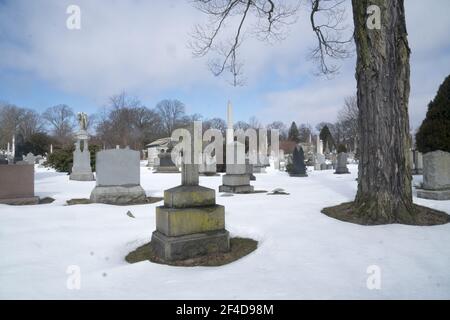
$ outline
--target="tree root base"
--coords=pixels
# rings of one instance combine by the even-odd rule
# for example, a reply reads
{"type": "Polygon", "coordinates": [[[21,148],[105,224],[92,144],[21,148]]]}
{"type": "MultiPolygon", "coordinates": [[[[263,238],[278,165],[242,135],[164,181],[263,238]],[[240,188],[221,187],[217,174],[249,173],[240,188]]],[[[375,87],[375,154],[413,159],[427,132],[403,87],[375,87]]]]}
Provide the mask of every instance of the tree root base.
{"type": "MultiPolygon", "coordinates": [[[[414,217],[414,221],[409,220],[403,221],[400,219],[393,221],[387,221],[384,219],[376,219],[370,218],[375,215],[357,209],[354,202],[349,202],[347,203],[343,203],[339,205],[322,209],[322,213],[332,218],[343,221],[361,225],[379,225],[396,223],[410,225],[425,226],[442,225],[450,222],[450,216],[444,212],[421,206],[417,205],[413,205],[414,212],[409,216],[414,217]]],[[[401,217],[406,215],[397,215],[401,217]]]]}
{"type": "Polygon", "coordinates": [[[154,263],[163,264],[174,266],[192,267],[197,266],[210,266],[208,267],[220,266],[231,263],[249,254],[257,249],[258,242],[252,239],[235,237],[230,239],[230,251],[225,253],[217,253],[184,260],[172,261],[163,261],[156,255],[152,248],[151,243],[146,244],[129,253],[124,259],[129,263],[136,263],[142,261],[148,260],[154,263]]]}

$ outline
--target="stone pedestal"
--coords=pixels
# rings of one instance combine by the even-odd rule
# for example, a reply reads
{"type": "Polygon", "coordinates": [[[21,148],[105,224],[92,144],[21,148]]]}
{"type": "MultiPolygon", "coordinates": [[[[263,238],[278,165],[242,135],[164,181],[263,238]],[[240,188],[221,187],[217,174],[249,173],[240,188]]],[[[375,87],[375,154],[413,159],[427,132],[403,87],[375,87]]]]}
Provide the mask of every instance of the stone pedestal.
{"type": "Polygon", "coordinates": [[[144,203],[146,199],[146,195],[144,189],[139,185],[128,185],[126,186],[98,186],[91,192],[90,199],[92,202],[109,204],[122,205],[140,203],[144,203]]]}
{"type": "Polygon", "coordinates": [[[234,163],[227,163],[227,173],[222,176],[222,184],[219,188],[219,192],[238,193],[250,193],[254,191],[254,187],[250,185],[250,176],[248,172],[248,167],[244,159],[243,163],[237,162],[237,153],[239,149],[238,142],[234,142],[232,146],[228,146],[229,149],[234,147],[235,151],[235,156],[234,163]]]}
{"type": "Polygon", "coordinates": [[[435,152],[430,152],[423,155],[423,189],[417,189],[417,196],[421,198],[437,200],[450,200],[450,153],[442,151],[433,151],[435,152]]]}
{"type": "Polygon", "coordinates": [[[95,180],[94,175],[91,168],[90,161],[90,153],[88,148],[88,144],[87,135],[84,136],[78,135],[84,139],[79,139],[75,144],[75,150],[73,153],[73,162],[72,171],[70,175],[70,180],[83,181],[91,181],[95,180]],[[83,148],[81,151],[81,141],[83,144],[83,148]]]}
{"type": "Polygon", "coordinates": [[[254,187],[250,185],[250,176],[247,174],[230,174],[226,173],[222,178],[222,184],[219,188],[219,192],[236,193],[250,193],[254,191],[254,187]]]}

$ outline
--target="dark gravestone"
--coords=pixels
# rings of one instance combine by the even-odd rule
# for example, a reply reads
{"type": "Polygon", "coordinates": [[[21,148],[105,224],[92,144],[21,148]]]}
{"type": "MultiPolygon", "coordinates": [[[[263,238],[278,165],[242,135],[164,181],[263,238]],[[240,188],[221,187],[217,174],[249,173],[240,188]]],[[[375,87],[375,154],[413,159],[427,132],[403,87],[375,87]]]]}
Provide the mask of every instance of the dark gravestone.
{"type": "Polygon", "coordinates": [[[305,177],[307,176],[305,163],[304,160],[304,153],[302,147],[297,147],[294,149],[293,154],[293,159],[292,168],[289,173],[290,176],[297,177],[305,177]]]}
{"type": "Polygon", "coordinates": [[[172,160],[171,156],[171,152],[162,152],[158,155],[159,161],[159,165],[154,172],[159,173],[179,173],[179,170],[175,163],[172,160]]]}

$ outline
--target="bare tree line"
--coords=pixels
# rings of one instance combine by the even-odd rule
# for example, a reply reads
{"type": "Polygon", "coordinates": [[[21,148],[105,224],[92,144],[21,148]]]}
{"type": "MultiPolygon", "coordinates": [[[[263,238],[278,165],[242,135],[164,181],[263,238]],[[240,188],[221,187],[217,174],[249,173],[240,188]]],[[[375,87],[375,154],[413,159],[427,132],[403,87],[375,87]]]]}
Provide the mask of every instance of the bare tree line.
{"type": "MultiPolygon", "coordinates": [[[[221,118],[202,119],[202,115],[196,114],[190,115],[186,114],[185,105],[179,100],[166,99],[158,102],[154,108],[148,108],[137,98],[124,92],[110,97],[99,113],[89,115],[88,130],[92,136],[93,142],[107,148],[111,148],[117,145],[126,146],[138,150],[144,148],[146,144],[163,137],[169,137],[173,130],[182,127],[195,120],[203,120],[203,130],[212,128],[220,130],[224,135],[227,127],[226,121],[221,118]]],[[[61,104],[48,108],[40,114],[33,110],[19,107],[11,104],[3,103],[0,106],[0,140],[1,148],[4,148],[14,135],[18,143],[28,141],[36,134],[46,134],[55,147],[60,147],[72,144],[77,128],[74,110],[67,105],[61,104]]],[[[338,143],[353,144],[356,136],[358,111],[355,97],[348,97],[339,113],[337,123],[321,122],[315,127],[319,133],[324,124],[328,126],[334,138],[338,143]]],[[[281,140],[289,140],[288,126],[281,121],[274,121],[264,126],[254,115],[247,121],[237,121],[234,125],[234,129],[275,129],[279,131],[281,140]]],[[[312,126],[306,123],[298,124],[299,142],[307,142],[310,134],[314,134],[312,126]]]]}

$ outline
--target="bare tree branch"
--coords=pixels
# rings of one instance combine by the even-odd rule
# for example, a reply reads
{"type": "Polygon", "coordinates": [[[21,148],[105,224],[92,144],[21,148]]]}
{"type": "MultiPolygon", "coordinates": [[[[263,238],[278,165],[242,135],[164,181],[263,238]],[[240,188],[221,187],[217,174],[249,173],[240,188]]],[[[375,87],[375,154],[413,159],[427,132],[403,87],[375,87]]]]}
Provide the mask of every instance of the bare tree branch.
{"type": "MultiPolygon", "coordinates": [[[[242,74],[243,63],[238,60],[238,52],[243,40],[244,34],[248,32],[258,39],[267,42],[284,40],[286,33],[286,28],[297,21],[297,14],[300,7],[300,1],[264,0],[193,0],[195,7],[208,16],[209,22],[206,26],[196,25],[192,34],[193,41],[189,44],[195,56],[200,57],[210,54],[215,54],[219,56],[209,62],[209,68],[215,76],[221,75],[226,71],[230,73],[234,79],[230,82],[234,86],[243,85],[242,74]],[[220,37],[228,22],[234,25],[234,37],[223,42],[220,37]],[[256,23],[250,25],[249,18],[256,23]]],[[[342,25],[345,18],[344,0],[308,0],[311,5],[310,23],[317,39],[317,46],[311,50],[310,57],[317,62],[320,73],[328,76],[338,71],[338,67],[328,60],[340,60],[350,56],[350,46],[352,38],[343,40],[342,34],[346,27],[342,25]]]]}

